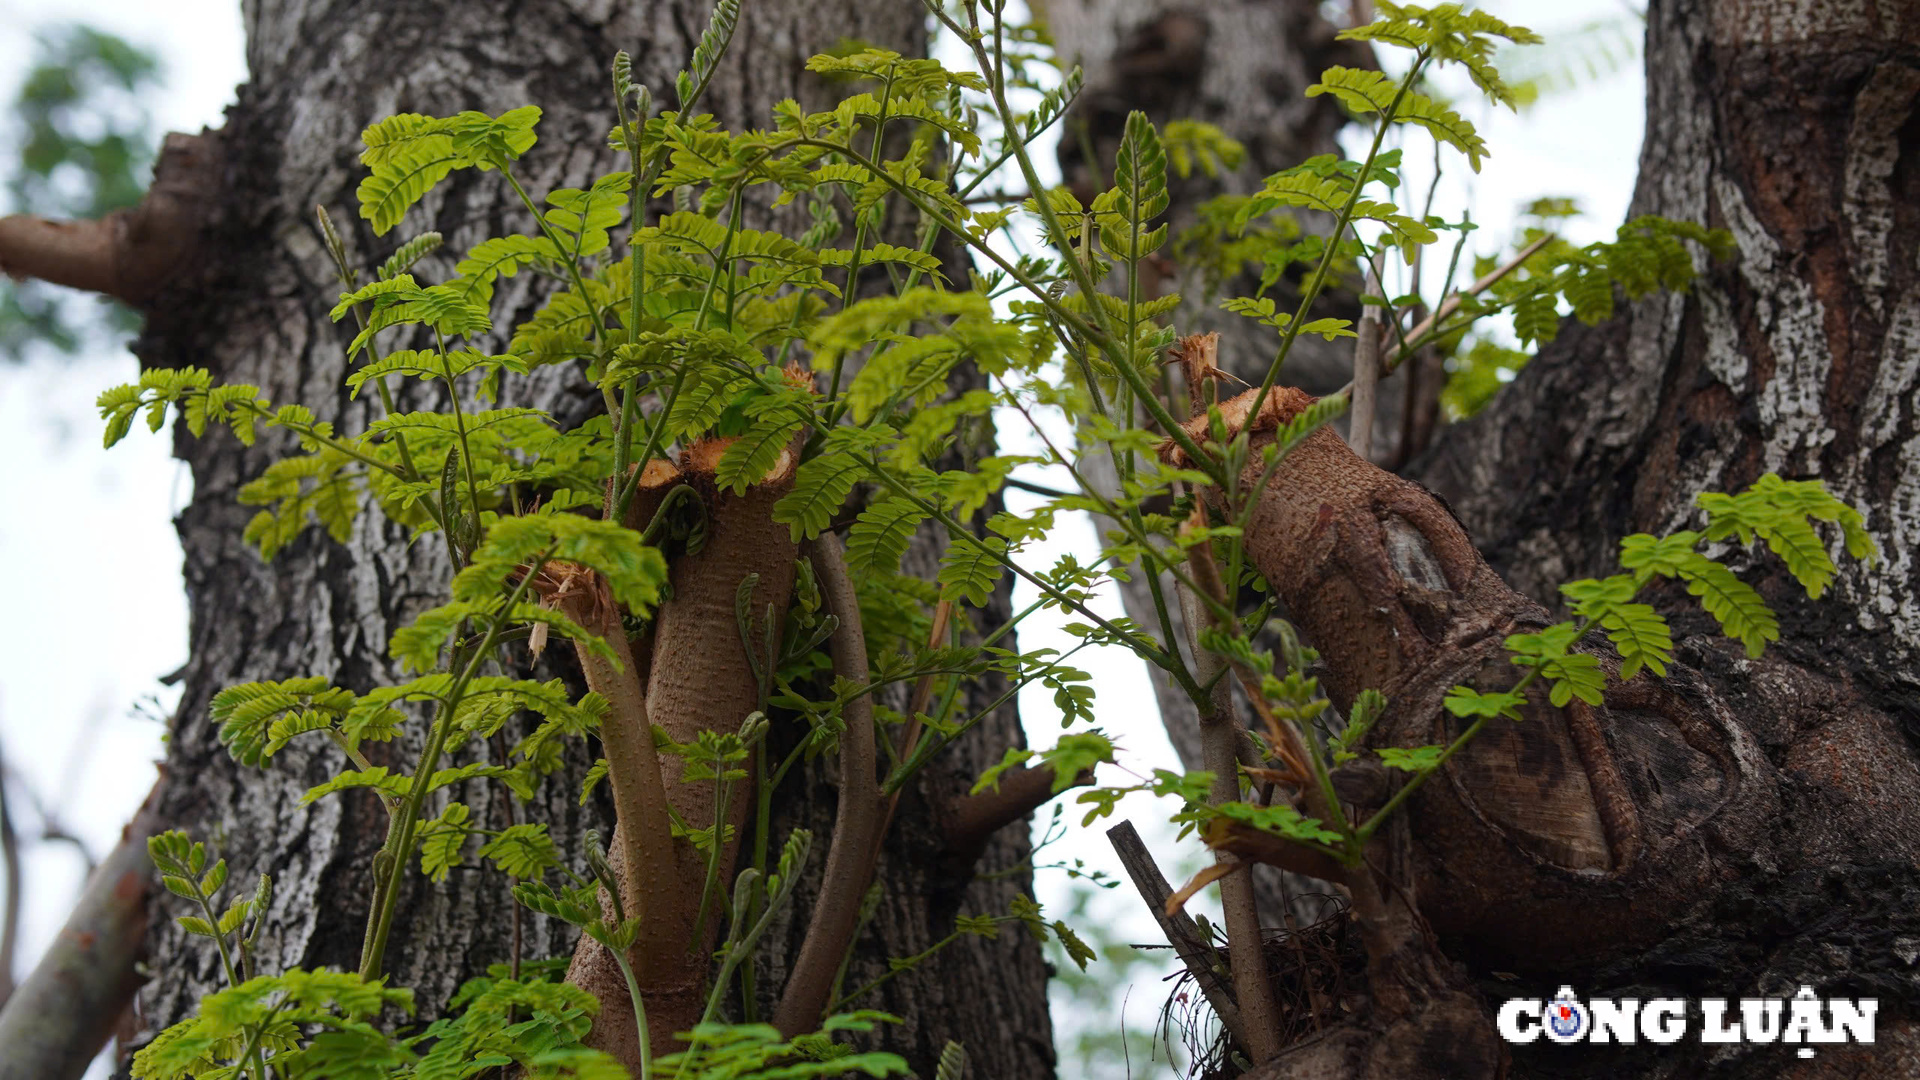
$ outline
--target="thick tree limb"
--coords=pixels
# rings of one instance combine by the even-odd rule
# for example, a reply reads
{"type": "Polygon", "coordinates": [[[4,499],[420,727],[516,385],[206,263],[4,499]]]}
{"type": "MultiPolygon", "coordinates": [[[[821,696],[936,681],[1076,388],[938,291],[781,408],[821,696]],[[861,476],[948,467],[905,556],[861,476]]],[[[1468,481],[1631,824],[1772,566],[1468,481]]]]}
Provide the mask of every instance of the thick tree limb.
{"type": "MultiPolygon", "coordinates": [[[[840,784],[834,829],[822,888],[816,899],[806,935],[774,1016],[774,1023],[788,1038],[817,1029],[828,1003],[836,975],[853,939],[863,896],[875,866],[883,808],[876,776],[877,758],[871,694],[857,695],[846,707],[840,742],[840,784]]],[[[867,649],[857,599],[837,537],[828,531],[812,542],[808,553],[820,582],[829,612],[840,621],[829,644],[836,676],[864,687],[868,677],[867,649]]]]}
{"type": "Polygon", "coordinates": [[[198,250],[201,232],[207,222],[219,141],[212,132],[194,136],[169,132],[156,162],[154,183],[138,205],[109,214],[96,221],[60,222],[29,215],[0,217],[0,272],[16,278],[32,278],[110,296],[143,310],[198,250]]]}
{"type": "Polygon", "coordinates": [[[21,983],[0,1014],[0,1080],[73,1080],[81,1076],[107,1039],[142,981],[134,966],[143,949],[147,925],[147,898],[152,870],[146,842],[159,828],[152,795],[124,831],[119,844],[89,879],[70,918],[33,972],[21,983]]]}
{"type": "MultiPolygon", "coordinates": [[[[714,473],[732,439],[696,441],[681,457],[682,475],[698,492],[707,510],[707,537],[701,549],[672,561],[670,597],[657,613],[652,662],[646,689],[650,720],[678,744],[695,743],[704,732],[735,733],[762,704],[762,687],[755,669],[773,661],[750,655],[737,616],[742,583],[755,578],[745,604],[756,654],[769,626],[775,634],[783,624],[793,585],[796,547],[786,526],[773,522],[772,507],[790,489],[799,457],[798,445],[786,449],[769,474],[739,493],[721,489],[714,473]]],[[[710,905],[707,919],[700,918],[710,863],[687,842],[678,842],[675,868],[644,867],[644,873],[670,877],[680,885],[666,909],[646,912],[649,929],[678,944],[676,961],[638,972],[656,1055],[673,1051],[672,1034],[688,1030],[700,1020],[706,1004],[706,977],[724,903],[710,905]]],[[[686,760],[676,756],[661,759],[669,805],[683,820],[705,828],[716,821],[717,783],[684,780],[686,760]]],[[[728,892],[755,783],[751,777],[731,782],[717,816],[725,834],[713,865],[723,901],[728,892]]],[[[607,1025],[610,1010],[602,1012],[597,1027],[607,1025]]]]}
{"type": "MultiPolygon", "coordinates": [[[[625,913],[642,917],[641,929],[629,956],[637,971],[657,972],[682,966],[686,940],[662,914],[680,904],[685,881],[667,868],[698,876],[698,865],[672,839],[660,758],[654,745],[642,674],[628,642],[617,608],[598,574],[582,573],[589,587],[560,599],[558,607],[578,624],[603,637],[617,655],[611,660],[581,645],[576,652],[589,687],[607,699],[610,709],[600,731],[617,815],[610,863],[617,874],[625,913]]],[[[578,942],[567,980],[594,993],[604,1005],[594,1032],[595,1045],[625,1061],[639,1061],[640,1049],[625,977],[607,948],[583,933],[578,942]]]]}

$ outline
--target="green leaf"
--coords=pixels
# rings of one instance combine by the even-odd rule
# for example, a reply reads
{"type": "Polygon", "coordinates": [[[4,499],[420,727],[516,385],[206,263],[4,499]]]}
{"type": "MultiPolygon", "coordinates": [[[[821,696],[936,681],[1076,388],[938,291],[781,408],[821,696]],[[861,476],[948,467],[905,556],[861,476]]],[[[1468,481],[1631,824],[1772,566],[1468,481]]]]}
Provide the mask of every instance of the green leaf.
{"type": "Polygon", "coordinates": [[[1335,318],[1321,318],[1301,325],[1298,333],[1312,333],[1321,335],[1324,340],[1332,341],[1339,337],[1358,337],[1350,328],[1352,324],[1350,320],[1335,318]]]}
{"type": "Polygon", "coordinates": [[[231,934],[240,928],[251,908],[251,900],[241,899],[232,904],[220,917],[217,927],[218,935],[223,936],[231,934]]]}
{"type": "Polygon", "coordinates": [[[433,882],[444,881],[453,866],[458,865],[468,833],[466,825],[470,815],[469,807],[459,802],[450,802],[440,815],[423,827],[420,842],[422,872],[433,882]]]}
{"type": "Polygon", "coordinates": [[[1599,620],[1623,659],[1620,678],[1632,679],[1644,665],[1657,676],[1665,676],[1667,664],[1671,662],[1673,645],[1669,625],[1651,606],[1642,604],[1624,604],[1611,609],[1599,620]]]}
{"type": "Polygon", "coordinates": [[[1518,709],[1525,704],[1524,696],[1508,691],[1484,693],[1463,685],[1457,685],[1449,689],[1443,703],[1448,712],[1457,717],[1468,719],[1483,717],[1505,716],[1514,720],[1525,719],[1518,709]]]}
{"type": "Polygon", "coordinates": [[[458,277],[448,284],[467,300],[484,305],[491,303],[495,281],[500,277],[513,277],[521,268],[544,262],[560,262],[560,253],[550,240],[519,235],[491,238],[475,246],[455,268],[458,277]]]}
{"type": "Polygon", "coordinates": [[[889,498],[868,505],[848,531],[847,552],[848,571],[856,581],[884,575],[888,576],[898,573],[900,563],[920,523],[926,519],[927,514],[917,503],[903,498],[889,498]]]}
{"type": "Polygon", "coordinates": [[[961,599],[977,607],[985,606],[1002,573],[1002,562],[1008,551],[1007,541],[998,537],[970,538],[953,538],[944,557],[937,579],[942,588],[942,599],[961,599]]]}
{"type": "Polygon", "coordinates": [[[353,770],[345,772],[321,784],[310,788],[301,796],[300,805],[307,805],[328,795],[350,790],[372,788],[389,796],[397,798],[406,795],[412,779],[403,775],[393,775],[387,766],[376,766],[363,770],[353,770]]]}
{"type": "Polygon", "coordinates": [[[1699,556],[1695,550],[1701,534],[1690,531],[1680,531],[1666,537],[1658,538],[1644,533],[1627,536],[1621,540],[1621,565],[1628,569],[1638,571],[1641,578],[1657,575],[1665,577],[1676,577],[1699,556]]]}
{"type": "Polygon", "coordinates": [[[1444,748],[1436,745],[1411,748],[1387,747],[1376,751],[1381,761],[1390,768],[1417,774],[1430,772],[1438,767],[1444,748]]]}
{"type": "Polygon", "coordinates": [[[393,278],[407,271],[421,259],[436,251],[443,243],[442,233],[427,231],[406,242],[384,261],[378,271],[378,277],[383,280],[393,278]]]}
{"type": "MultiPolygon", "coordinates": [[[[1146,113],[1136,110],[1127,116],[1115,166],[1115,189],[1120,195],[1119,211],[1133,226],[1144,226],[1165,211],[1169,203],[1166,185],[1166,155],[1158,134],[1146,113]]],[[[1129,255],[1124,250],[1114,254],[1129,255]]]]}
{"type": "Polygon", "coordinates": [[[834,452],[830,450],[800,465],[793,488],[775,504],[773,521],[790,525],[793,541],[814,537],[826,529],[859,478],[867,473],[867,463],[859,452],[834,452]]]}
{"type": "Polygon", "coordinates": [[[1021,747],[1011,746],[1006,748],[1001,760],[988,768],[977,778],[971,789],[971,795],[990,789],[998,792],[999,780],[1007,771],[1024,764],[1036,756],[1034,751],[1021,747]]]}
{"type": "Polygon", "coordinates": [[[204,896],[212,896],[217,893],[228,878],[228,869],[225,860],[221,859],[216,861],[206,874],[199,884],[199,892],[204,896]]]}
{"type": "Polygon", "coordinates": [[[715,470],[715,483],[719,488],[740,494],[767,477],[791,446],[804,421],[791,407],[772,407],[761,413],[747,432],[728,445],[715,470]]]}
{"type": "Polygon", "coordinates": [[[492,860],[502,871],[516,878],[533,879],[561,865],[560,855],[547,831],[545,822],[509,826],[480,849],[479,854],[492,860]]]}
{"type": "Polygon", "coordinates": [[[1325,828],[1321,820],[1306,817],[1288,803],[1278,802],[1270,806],[1261,806],[1236,800],[1221,804],[1214,810],[1220,816],[1274,835],[1305,842],[1332,845],[1340,844],[1344,840],[1339,834],[1325,828]]]}
{"type": "MultiPolygon", "coordinates": [[[[1098,953],[1084,942],[1065,922],[1057,920],[1050,924],[1056,937],[1070,958],[1082,972],[1086,970],[1088,962],[1098,959],[1098,953]]],[[[958,1044],[949,1042],[948,1047],[957,1048],[958,1044]]],[[[942,1063],[943,1069],[945,1064],[945,1056],[943,1053],[942,1063]]]]}
{"type": "Polygon", "coordinates": [[[193,916],[178,916],[177,923],[190,934],[207,937],[215,937],[219,936],[214,926],[202,918],[193,916]]]}
{"type": "Polygon", "coordinates": [[[356,193],[360,206],[360,216],[368,221],[376,235],[383,235],[399,224],[407,211],[452,171],[465,162],[449,148],[424,147],[413,151],[404,151],[373,166],[370,175],[361,182],[356,193]]]}
{"type": "Polygon", "coordinates": [[[1703,608],[1718,621],[1726,635],[1742,642],[1749,657],[1758,659],[1768,642],[1779,640],[1780,632],[1776,616],[1756,591],[1723,565],[1694,552],[1693,558],[1680,566],[1680,575],[1688,582],[1688,592],[1699,598],[1703,608]]]}
{"type": "Polygon", "coordinates": [[[1114,746],[1107,737],[1096,731],[1075,733],[1063,736],[1055,746],[1039,755],[1040,759],[1054,771],[1053,793],[1057,794],[1072,786],[1078,777],[1101,763],[1111,763],[1114,759],[1114,746]]]}

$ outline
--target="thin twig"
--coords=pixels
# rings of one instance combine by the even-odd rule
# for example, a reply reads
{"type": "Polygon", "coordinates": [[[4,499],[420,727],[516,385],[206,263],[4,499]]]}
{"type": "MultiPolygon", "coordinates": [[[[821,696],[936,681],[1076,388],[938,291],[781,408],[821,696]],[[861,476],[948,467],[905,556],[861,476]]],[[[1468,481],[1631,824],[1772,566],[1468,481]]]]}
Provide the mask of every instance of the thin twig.
{"type": "MultiPolygon", "coordinates": [[[[1358,326],[1353,365],[1353,392],[1350,413],[1349,444],[1362,460],[1371,460],[1377,385],[1380,377],[1381,345],[1381,306],[1374,304],[1364,304],[1358,326]]],[[[1376,273],[1367,292],[1368,297],[1383,297],[1382,282],[1376,273]]]]}
{"type": "MultiPolygon", "coordinates": [[[[1391,373],[1408,356],[1424,343],[1423,338],[1459,309],[1464,300],[1485,291],[1520,267],[1524,262],[1555,238],[1552,233],[1538,238],[1506,262],[1474,282],[1466,288],[1449,295],[1435,311],[1405,335],[1405,343],[1384,366],[1382,374],[1391,373]]],[[[1350,391],[1354,384],[1350,383],[1346,389],[1350,391]]]]}

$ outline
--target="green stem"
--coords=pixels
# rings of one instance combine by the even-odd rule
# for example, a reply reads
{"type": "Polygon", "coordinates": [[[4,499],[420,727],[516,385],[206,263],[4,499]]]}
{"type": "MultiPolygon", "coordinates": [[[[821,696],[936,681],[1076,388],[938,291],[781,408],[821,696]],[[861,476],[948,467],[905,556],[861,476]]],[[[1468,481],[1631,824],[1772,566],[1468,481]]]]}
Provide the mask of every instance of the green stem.
{"type": "Polygon", "coordinates": [[[370,935],[363,955],[361,975],[367,982],[379,977],[399,890],[397,885],[411,858],[419,816],[441,754],[452,732],[454,718],[467,686],[477,674],[516,607],[547,560],[550,552],[543,551],[537,556],[491,622],[483,641],[471,654],[442,703],[407,796],[390,828],[388,840],[380,854],[388,857],[386,886],[377,890],[375,907],[370,913],[370,935]]]}
{"type": "MultiPolygon", "coordinates": [[[[1478,734],[1491,717],[1481,716],[1449,744],[1436,761],[1432,769],[1416,774],[1358,829],[1356,834],[1361,844],[1368,841],[1394,810],[1401,805],[1460,750],[1478,734]]],[[[1539,677],[1541,669],[1537,666],[1532,668],[1507,692],[1522,693],[1539,677]]],[[[1574,642],[1581,640],[1592,626],[1592,619],[1583,618],[1576,626],[1574,642]]]]}
{"type": "Polygon", "coordinates": [[[608,949],[620,968],[628,990],[635,1020],[640,1057],[640,1080],[652,1080],[652,1057],[649,1032],[643,998],[637,983],[637,978],[623,949],[608,949]]]}
{"type": "MultiPolygon", "coordinates": [[[[1395,96],[1382,115],[1368,152],[1352,188],[1337,217],[1334,231],[1327,241],[1320,261],[1302,296],[1294,317],[1282,334],[1282,340],[1275,358],[1270,364],[1248,414],[1250,428],[1276,382],[1280,371],[1314,302],[1324,288],[1341,241],[1352,222],[1355,208],[1365,187],[1395,113],[1426,63],[1428,53],[1421,49],[1407,75],[1398,86],[1395,96]]],[[[1257,490],[1248,497],[1258,498],[1257,490]]]]}

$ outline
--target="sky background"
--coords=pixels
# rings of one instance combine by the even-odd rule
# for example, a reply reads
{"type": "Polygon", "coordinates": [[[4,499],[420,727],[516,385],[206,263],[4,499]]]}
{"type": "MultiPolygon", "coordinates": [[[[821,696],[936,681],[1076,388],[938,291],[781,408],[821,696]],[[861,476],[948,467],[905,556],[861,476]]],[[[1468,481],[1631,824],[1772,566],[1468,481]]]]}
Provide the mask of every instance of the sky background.
{"type": "MultiPolygon", "coordinates": [[[[83,879],[84,865],[71,845],[36,843],[45,813],[100,858],[150,787],[163,750],[161,721],[177,695],[158,681],[186,660],[186,610],[179,577],[181,556],[171,519],[190,495],[190,478],[169,453],[170,439],[138,430],[113,451],[103,451],[93,399],[100,390],[135,377],[135,360],[120,348],[72,359],[45,357],[0,369],[0,460],[13,462],[0,484],[0,560],[11,581],[8,618],[0,619],[0,740],[17,827],[23,830],[25,900],[17,974],[24,977],[62,921],[83,879]]],[[[1514,232],[1516,210],[1539,196],[1574,196],[1586,214],[1563,229],[1577,243],[1608,238],[1624,216],[1637,166],[1644,104],[1630,8],[1615,0],[1483,4],[1548,36],[1549,45],[1500,61],[1511,70],[1563,71],[1574,85],[1517,115],[1470,102],[1461,110],[1478,125],[1493,153],[1478,176],[1458,165],[1443,176],[1435,211],[1452,219],[1467,209],[1482,226],[1469,248],[1491,254],[1514,232]]],[[[153,50],[162,58],[164,91],[147,99],[160,131],[218,127],[245,73],[239,8],[232,0],[71,0],[59,6],[0,0],[0,92],[9,102],[30,61],[35,31],[71,20],[86,23],[153,50]]],[[[1140,774],[1177,763],[1157,719],[1145,670],[1129,656],[1081,653],[1075,664],[1094,673],[1101,725],[1121,744],[1125,766],[1140,774]]],[[[1081,920],[1111,929],[1120,941],[1158,942],[1157,930],[1129,885],[1090,898],[1081,920]]],[[[1189,873],[1207,859],[1196,841],[1174,846],[1163,808],[1142,797],[1123,802],[1120,814],[1135,821],[1173,876],[1189,873]]],[[[1070,806],[1071,830],[1040,861],[1075,860],[1122,877],[1102,834],[1109,821],[1082,831],[1070,806]]],[[[1155,982],[1171,960],[1163,953],[1119,995],[1128,1028],[1149,1029],[1166,991],[1155,982]]],[[[1065,1035],[1119,1029],[1121,1008],[1074,1007],[1057,993],[1056,1023],[1065,1035]]],[[[1040,689],[1020,701],[1031,742],[1050,746],[1060,730],[1048,692],[1040,689]]],[[[1071,647],[1058,615],[1040,614],[1021,626],[1022,647],[1071,647]]],[[[1063,519],[1054,550],[1092,551],[1095,532],[1084,519],[1063,519]]],[[[1041,902],[1062,909],[1073,895],[1065,874],[1044,870],[1035,884],[1041,902]]],[[[1407,154],[1410,190],[1424,192],[1423,150],[1407,154]]],[[[1084,1073],[1067,1058],[1064,1074],[1128,1076],[1122,1062],[1084,1073]]],[[[1136,1046],[1132,1074],[1165,1075],[1166,1066],[1143,1061],[1136,1046]]],[[[1037,161],[1051,169],[1051,145],[1035,147],[1037,161]]],[[[1023,583],[1016,587],[1016,609],[1034,599],[1023,583]]],[[[1036,471],[1027,478],[1063,485],[1071,481],[1036,471]]],[[[1217,912],[1211,890],[1194,908],[1217,912]]],[[[1120,614],[1118,598],[1108,596],[1103,614],[1120,614]]],[[[1032,497],[1010,491],[1013,509],[1032,497]]]]}

